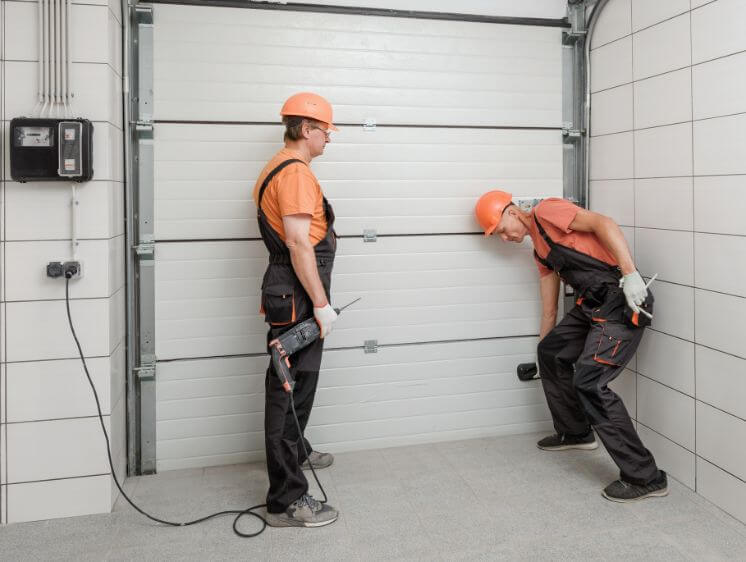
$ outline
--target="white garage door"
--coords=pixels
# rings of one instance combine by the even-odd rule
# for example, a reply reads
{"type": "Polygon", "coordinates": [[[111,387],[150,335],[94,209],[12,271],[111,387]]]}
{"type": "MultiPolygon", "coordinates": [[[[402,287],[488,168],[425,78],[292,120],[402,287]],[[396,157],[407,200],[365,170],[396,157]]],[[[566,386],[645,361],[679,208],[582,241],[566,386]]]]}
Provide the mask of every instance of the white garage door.
{"type": "Polygon", "coordinates": [[[561,32],[560,28],[358,15],[155,4],[154,11],[154,132],[157,401],[157,468],[161,470],[263,459],[263,394],[265,325],[258,313],[260,284],[267,253],[258,235],[251,193],[258,172],[281,146],[280,105],[291,93],[315,90],[332,102],[340,131],[312,166],[336,211],[341,239],[333,279],[333,302],[338,306],[362,295],[363,300],[345,313],[327,342],[320,388],[307,435],[318,449],[335,451],[525,431],[546,427],[549,418],[539,386],[516,381],[515,365],[533,359],[539,320],[538,280],[528,246],[509,247],[480,235],[471,215],[476,197],[487,189],[501,187],[527,199],[562,195],[561,80],[561,32]],[[364,341],[377,340],[377,353],[365,353],[364,341]],[[363,230],[375,230],[376,241],[364,242],[363,230]]]}

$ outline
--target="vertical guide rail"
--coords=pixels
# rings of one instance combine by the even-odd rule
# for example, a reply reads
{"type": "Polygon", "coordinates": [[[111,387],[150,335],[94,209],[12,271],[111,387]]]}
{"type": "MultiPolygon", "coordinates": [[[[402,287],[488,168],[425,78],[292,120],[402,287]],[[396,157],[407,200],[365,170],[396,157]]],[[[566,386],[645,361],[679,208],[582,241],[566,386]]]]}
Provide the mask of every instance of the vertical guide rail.
{"type": "Polygon", "coordinates": [[[127,187],[128,239],[128,281],[131,288],[128,292],[128,365],[127,372],[128,394],[128,466],[130,474],[151,474],[156,472],[155,327],[154,224],[153,80],[153,7],[134,0],[127,0],[129,31],[129,42],[125,47],[130,55],[128,89],[128,148],[132,151],[128,161],[129,182],[127,187]]]}
{"type": "MultiPolygon", "coordinates": [[[[585,120],[585,99],[586,69],[585,46],[587,36],[586,23],[586,0],[568,0],[567,14],[570,30],[562,32],[562,124],[563,146],[563,197],[585,208],[589,208],[585,186],[586,181],[585,150],[588,139],[588,132],[585,120]]],[[[568,285],[564,285],[563,294],[563,310],[568,311],[573,307],[575,298],[572,288],[568,285]]]]}
{"type": "Polygon", "coordinates": [[[563,93],[562,126],[563,141],[564,197],[573,201],[583,207],[589,207],[584,187],[585,183],[585,174],[584,149],[587,142],[588,133],[585,121],[585,84],[586,72],[585,45],[587,33],[586,26],[586,2],[582,0],[568,0],[568,20],[571,26],[570,31],[563,31],[562,36],[563,93]]]}

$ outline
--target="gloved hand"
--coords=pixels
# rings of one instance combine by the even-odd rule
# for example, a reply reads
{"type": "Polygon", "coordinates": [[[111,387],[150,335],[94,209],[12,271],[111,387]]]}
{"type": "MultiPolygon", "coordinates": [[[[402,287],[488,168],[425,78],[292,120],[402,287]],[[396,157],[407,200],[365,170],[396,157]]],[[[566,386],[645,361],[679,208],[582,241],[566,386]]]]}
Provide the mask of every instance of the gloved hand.
{"type": "Polygon", "coordinates": [[[648,293],[647,287],[644,281],[638,271],[634,272],[623,276],[620,280],[619,285],[623,290],[628,306],[635,312],[640,313],[639,305],[643,303],[647,297],[648,293]]]}
{"type": "Polygon", "coordinates": [[[323,307],[314,307],[314,316],[320,328],[320,336],[323,340],[332,330],[332,327],[338,316],[332,306],[328,303],[323,307]]]}

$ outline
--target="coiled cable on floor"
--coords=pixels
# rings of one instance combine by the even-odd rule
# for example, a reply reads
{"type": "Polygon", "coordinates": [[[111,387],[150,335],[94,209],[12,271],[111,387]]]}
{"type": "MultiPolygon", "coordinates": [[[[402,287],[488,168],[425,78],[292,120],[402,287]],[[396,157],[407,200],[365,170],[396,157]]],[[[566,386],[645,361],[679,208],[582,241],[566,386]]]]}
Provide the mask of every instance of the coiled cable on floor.
{"type": "MultiPolygon", "coordinates": [[[[93,393],[97,409],[98,416],[106,444],[107,455],[112,477],[118,490],[128,503],[138,512],[152,521],[165,525],[175,527],[183,527],[195,525],[223,515],[236,515],[233,524],[233,530],[235,534],[243,538],[253,538],[263,533],[268,524],[265,518],[254,511],[262,508],[266,508],[266,504],[259,504],[243,510],[227,510],[216,512],[194,520],[183,522],[174,522],[158,518],[150,514],[138,506],[126,493],[120,483],[115,472],[111,451],[110,440],[105,425],[98,394],[89,372],[81,345],[74,327],[70,309],[69,284],[71,275],[65,275],[65,295],[67,316],[70,329],[76,344],[86,377],[93,393]],[[262,522],[261,529],[253,533],[244,533],[238,530],[239,519],[247,515],[253,516],[262,522]]],[[[315,480],[324,498],[321,503],[326,503],[328,499],[325,491],[319,480],[315,470],[310,460],[296,412],[292,391],[289,396],[292,413],[300,439],[304,454],[307,459],[315,480]]]]}

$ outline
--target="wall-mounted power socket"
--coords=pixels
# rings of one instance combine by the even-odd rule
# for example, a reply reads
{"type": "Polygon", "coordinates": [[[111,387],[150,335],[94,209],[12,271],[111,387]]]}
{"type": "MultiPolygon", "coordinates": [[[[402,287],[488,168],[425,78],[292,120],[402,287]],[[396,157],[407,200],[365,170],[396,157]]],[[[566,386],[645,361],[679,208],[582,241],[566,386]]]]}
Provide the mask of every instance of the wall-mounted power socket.
{"type": "Polygon", "coordinates": [[[78,279],[82,278],[83,274],[83,265],[81,261],[68,261],[63,263],[64,273],[64,277],[71,279],[78,279]]]}
{"type": "Polygon", "coordinates": [[[46,271],[47,276],[51,278],[58,278],[62,277],[70,279],[80,279],[83,275],[83,265],[81,261],[68,261],[64,262],[56,261],[52,261],[47,264],[46,271]]]}

